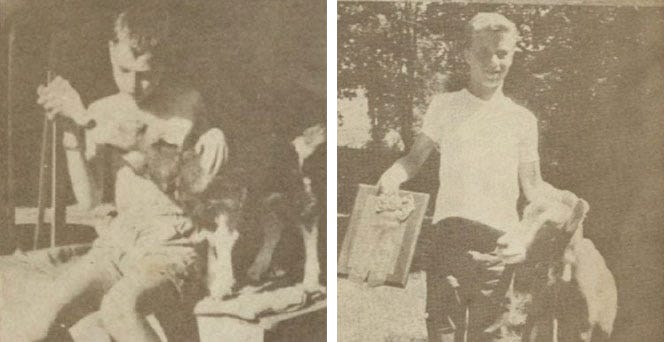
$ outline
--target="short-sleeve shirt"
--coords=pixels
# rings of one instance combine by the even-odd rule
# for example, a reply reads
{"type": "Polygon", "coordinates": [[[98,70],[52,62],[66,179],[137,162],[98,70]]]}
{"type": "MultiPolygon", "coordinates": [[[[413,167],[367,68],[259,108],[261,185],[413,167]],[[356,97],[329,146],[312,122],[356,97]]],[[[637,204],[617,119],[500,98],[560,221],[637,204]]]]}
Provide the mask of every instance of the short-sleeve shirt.
{"type": "Polygon", "coordinates": [[[518,224],[517,203],[519,192],[518,167],[523,163],[539,161],[537,119],[529,110],[515,103],[500,93],[495,94],[490,100],[485,101],[471,94],[467,89],[458,92],[446,93],[435,96],[425,115],[421,132],[434,141],[440,152],[439,189],[436,201],[433,222],[437,222],[448,217],[460,217],[478,221],[505,231],[518,224]]]}

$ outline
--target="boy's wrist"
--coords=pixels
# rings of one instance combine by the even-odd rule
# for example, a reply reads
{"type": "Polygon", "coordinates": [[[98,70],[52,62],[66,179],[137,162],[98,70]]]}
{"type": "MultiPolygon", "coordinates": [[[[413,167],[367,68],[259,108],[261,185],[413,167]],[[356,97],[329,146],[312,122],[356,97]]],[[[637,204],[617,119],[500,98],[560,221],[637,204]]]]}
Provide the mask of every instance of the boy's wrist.
{"type": "Polygon", "coordinates": [[[378,184],[379,188],[379,192],[383,194],[390,194],[398,192],[401,184],[408,180],[408,175],[406,171],[403,166],[399,164],[395,164],[385,172],[381,177],[378,184]]]}
{"type": "Polygon", "coordinates": [[[382,179],[389,180],[391,183],[400,185],[408,180],[408,174],[405,168],[400,163],[396,163],[387,170],[382,177],[382,179]]]}
{"type": "Polygon", "coordinates": [[[74,122],[80,127],[86,129],[88,129],[93,128],[95,124],[95,120],[89,115],[87,113],[83,108],[82,110],[75,114],[73,117],[74,122]]]}
{"type": "Polygon", "coordinates": [[[74,150],[74,151],[83,149],[82,148],[81,141],[79,134],[70,131],[67,131],[63,132],[63,138],[62,142],[63,144],[63,148],[68,151],[70,151],[74,150]]]}

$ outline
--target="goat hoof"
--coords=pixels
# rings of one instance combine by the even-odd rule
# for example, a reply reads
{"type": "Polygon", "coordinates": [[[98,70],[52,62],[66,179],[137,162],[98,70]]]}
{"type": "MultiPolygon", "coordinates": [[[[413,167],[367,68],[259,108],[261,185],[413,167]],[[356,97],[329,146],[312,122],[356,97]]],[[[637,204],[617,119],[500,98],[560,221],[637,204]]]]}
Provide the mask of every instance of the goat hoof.
{"type": "Polygon", "coordinates": [[[220,301],[229,296],[233,294],[233,286],[229,285],[224,285],[226,286],[215,286],[210,289],[210,297],[214,300],[220,301]]]}
{"type": "Polygon", "coordinates": [[[251,282],[258,283],[262,280],[264,275],[268,271],[269,265],[270,264],[254,263],[253,263],[250,267],[247,272],[247,277],[251,282]]]}
{"type": "Polygon", "coordinates": [[[317,281],[313,281],[305,280],[300,285],[301,288],[304,293],[309,294],[319,293],[325,295],[326,291],[326,287],[322,285],[317,281]]]}

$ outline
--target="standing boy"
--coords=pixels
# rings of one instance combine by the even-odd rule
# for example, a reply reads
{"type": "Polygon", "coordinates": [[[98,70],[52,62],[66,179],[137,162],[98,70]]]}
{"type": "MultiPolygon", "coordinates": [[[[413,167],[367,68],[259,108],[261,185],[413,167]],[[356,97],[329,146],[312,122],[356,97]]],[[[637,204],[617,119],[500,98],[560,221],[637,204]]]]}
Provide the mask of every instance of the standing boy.
{"type": "Polygon", "coordinates": [[[531,112],[515,103],[503,95],[503,84],[512,63],[518,39],[518,32],[514,23],[498,13],[479,13],[468,22],[465,33],[464,58],[469,67],[467,87],[460,91],[438,95],[434,97],[425,115],[421,132],[417,137],[409,153],[394,163],[380,178],[379,185],[382,193],[396,193],[402,183],[414,176],[432,151],[436,149],[440,152],[439,187],[433,219],[435,235],[428,272],[427,319],[429,341],[440,341],[448,314],[457,327],[455,340],[479,341],[491,341],[500,330],[495,324],[502,313],[501,303],[505,292],[506,275],[504,264],[498,256],[492,254],[501,235],[516,228],[518,222],[517,203],[520,187],[529,201],[548,194],[551,187],[542,180],[539,165],[537,120],[531,112]],[[450,302],[440,297],[442,288],[448,285],[452,275],[459,284],[460,309],[449,308],[450,302]]]}
{"type": "Polygon", "coordinates": [[[158,341],[159,337],[144,318],[149,312],[169,321],[162,326],[171,340],[183,341],[197,338],[182,325],[191,319],[192,312],[179,312],[186,307],[179,303],[182,286],[196,274],[198,255],[193,246],[169,245],[168,240],[186,237],[195,229],[191,219],[166,188],[155,182],[145,173],[146,155],[141,152],[141,147],[165,144],[180,151],[191,148],[200,154],[200,183],[203,190],[218,171],[226,156],[225,135],[218,129],[204,125],[201,97],[197,91],[176,82],[168,73],[169,39],[173,32],[168,10],[158,1],[140,1],[118,16],[114,24],[114,36],[108,44],[114,79],[119,91],[115,94],[98,100],[85,109],[76,90],[65,80],[59,77],[38,90],[40,104],[65,127],[63,144],[66,151],[67,167],[78,204],[91,209],[100,203],[106,178],[114,180],[114,202],[117,213],[105,227],[98,227],[99,238],[90,252],[56,279],[47,296],[36,298],[35,303],[4,319],[0,339],[10,341],[35,341],[55,337],[62,326],[67,328],[91,311],[100,310],[103,327],[117,341],[158,341]],[[112,160],[111,166],[103,160],[112,160]]]}

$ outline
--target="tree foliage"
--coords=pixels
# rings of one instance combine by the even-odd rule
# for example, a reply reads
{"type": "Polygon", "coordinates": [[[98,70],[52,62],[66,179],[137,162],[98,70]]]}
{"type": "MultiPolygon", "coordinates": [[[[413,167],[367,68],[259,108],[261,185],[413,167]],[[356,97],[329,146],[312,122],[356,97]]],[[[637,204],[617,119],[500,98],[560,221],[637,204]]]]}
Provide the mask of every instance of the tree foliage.
{"type": "MultiPolygon", "coordinates": [[[[535,112],[540,119],[541,129],[546,137],[554,121],[567,117],[584,118],[594,127],[602,118],[602,111],[608,97],[615,93],[635,52],[652,49],[654,39],[642,25],[632,25],[637,20],[649,20],[654,27],[662,22],[658,16],[648,14],[649,9],[583,6],[539,6],[435,3],[430,4],[414,3],[373,2],[369,3],[340,3],[338,11],[338,76],[339,98],[354,97],[361,88],[367,96],[368,112],[372,125],[371,140],[378,145],[388,130],[397,129],[408,144],[415,130],[414,126],[433,93],[462,88],[467,68],[462,59],[460,45],[464,24],[479,11],[499,11],[516,23],[521,33],[520,50],[506,85],[506,93],[535,112]]],[[[545,139],[544,148],[551,142],[545,139]]]]}

